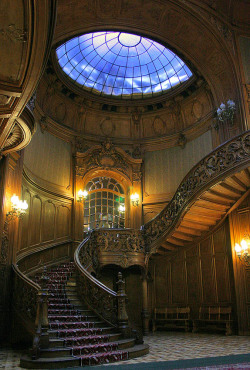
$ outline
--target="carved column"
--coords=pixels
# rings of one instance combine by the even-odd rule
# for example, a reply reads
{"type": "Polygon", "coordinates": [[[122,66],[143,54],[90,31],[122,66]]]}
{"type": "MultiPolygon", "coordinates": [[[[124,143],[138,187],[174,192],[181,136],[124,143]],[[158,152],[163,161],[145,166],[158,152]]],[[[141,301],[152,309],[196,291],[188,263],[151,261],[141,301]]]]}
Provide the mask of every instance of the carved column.
{"type": "Polygon", "coordinates": [[[148,283],[147,276],[146,272],[143,272],[142,275],[142,290],[143,302],[143,306],[141,316],[142,314],[143,333],[144,335],[148,335],[149,333],[149,322],[150,316],[148,310],[148,283]]]}
{"type": "Polygon", "coordinates": [[[122,281],[122,273],[120,272],[119,271],[118,276],[117,287],[118,285],[117,297],[118,303],[117,301],[118,317],[118,326],[121,331],[124,338],[126,338],[130,336],[130,330],[128,324],[128,317],[126,309],[126,300],[125,287],[125,283],[123,279],[122,281]]]}

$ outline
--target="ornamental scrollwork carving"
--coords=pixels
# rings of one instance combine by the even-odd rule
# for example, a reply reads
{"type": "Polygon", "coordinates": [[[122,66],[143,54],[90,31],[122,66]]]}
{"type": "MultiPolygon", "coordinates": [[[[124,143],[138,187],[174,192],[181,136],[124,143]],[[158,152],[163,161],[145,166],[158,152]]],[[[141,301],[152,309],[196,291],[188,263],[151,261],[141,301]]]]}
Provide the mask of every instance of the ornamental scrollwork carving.
{"type": "Polygon", "coordinates": [[[100,229],[95,231],[96,235],[96,248],[97,248],[103,251],[117,252],[121,252],[124,254],[133,252],[140,253],[144,253],[145,249],[145,243],[140,231],[134,230],[104,230],[106,231],[100,229]]]}
{"type": "Polygon", "coordinates": [[[31,320],[35,322],[36,315],[37,311],[37,297],[38,289],[37,289],[19,276],[18,274],[15,274],[14,293],[13,300],[15,309],[18,313],[31,320]]]}
{"type": "Polygon", "coordinates": [[[6,220],[4,223],[2,238],[1,245],[0,263],[7,264],[8,252],[9,239],[8,230],[8,223],[6,220]]]}
{"type": "Polygon", "coordinates": [[[0,34],[4,39],[8,40],[8,39],[14,42],[20,42],[24,43],[27,42],[27,31],[17,28],[15,24],[11,24],[7,27],[2,29],[0,29],[0,34]]]}
{"type": "Polygon", "coordinates": [[[168,233],[178,217],[194,195],[194,194],[215,181],[217,177],[225,174],[248,161],[249,161],[250,147],[250,133],[249,131],[220,146],[214,151],[208,155],[203,159],[189,172],[180,185],[170,203],[151,221],[144,225],[144,231],[148,247],[159,238],[168,233]]]}
{"type": "Polygon", "coordinates": [[[133,182],[141,182],[142,176],[142,175],[141,171],[133,171],[132,178],[133,178],[133,182]]]}
{"type": "Polygon", "coordinates": [[[129,166],[124,157],[115,147],[112,142],[108,138],[108,140],[102,143],[102,145],[95,148],[87,154],[89,155],[84,158],[79,158],[77,161],[76,170],[76,174],[83,177],[86,173],[93,169],[97,168],[101,168],[107,170],[111,169],[115,169],[127,175],[129,171],[129,166]]]}

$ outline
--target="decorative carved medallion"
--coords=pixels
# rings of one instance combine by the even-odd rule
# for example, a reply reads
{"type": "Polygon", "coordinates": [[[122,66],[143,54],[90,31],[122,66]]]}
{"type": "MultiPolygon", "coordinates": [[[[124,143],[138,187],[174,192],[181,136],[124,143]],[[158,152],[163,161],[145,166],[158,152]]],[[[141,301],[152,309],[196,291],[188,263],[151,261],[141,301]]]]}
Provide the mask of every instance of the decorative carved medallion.
{"type": "Polygon", "coordinates": [[[9,102],[11,98],[10,96],[6,95],[0,94],[0,105],[7,105],[9,102]]]}
{"type": "Polygon", "coordinates": [[[111,136],[114,133],[115,129],[115,125],[111,120],[109,117],[105,119],[100,123],[100,129],[103,135],[107,136],[111,136]]]}
{"type": "Polygon", "coordinates": [[[0,29],[0,35],[2,35],[4,39],[8,40],[8,39],[14,42],[23,42],[23,43],[27,42],[27,31],[22,30],[17,28],[15,24],[11,24],[6,28],[0,29]]]}
{"type": "Polygon", "coordinates": [[[166,133],[166,123],[158,116],[156,116],[154,121],[153,124],[153,128],[154,132],[158,135],[162,135],[166,133]]]}
{"type": "Polygon", "coordinates": [[[199,100],[195,100],[192,106],[192,112],[193,116],[197,119],[200,119],[201,118],[203,114],[204,108],[202,104],[199,100]]]}

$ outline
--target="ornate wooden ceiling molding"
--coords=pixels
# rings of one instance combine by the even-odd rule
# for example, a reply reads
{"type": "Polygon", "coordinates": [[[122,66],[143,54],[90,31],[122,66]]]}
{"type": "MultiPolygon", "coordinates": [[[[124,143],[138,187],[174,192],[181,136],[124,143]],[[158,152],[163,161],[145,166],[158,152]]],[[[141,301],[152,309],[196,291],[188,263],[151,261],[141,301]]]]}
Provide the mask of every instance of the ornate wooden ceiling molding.
{"type": "Polygon", "coordinates": [[[76,164],[75,166],[76,176],[81,176],[83,180],[86,175],[90,172],[98,170],[101,171],[109,171],[116,172],[120,174],[130,181],[131,184],[135,182],[141,182],[141,171],[142,159],[137,159],[133,158],[120,148],[116,146],[108,139],[100,145],[95,146],[83,153],[76,152],[76,164]]]}
{"type": "Polygon", "coordinates": [[[37,92],[37,97],[36,106],[34,112],[36,119],[40,124],[42,130],[46,130],[63,140],[82,146],[91,146],[101,142],[107,137],[112,137],[112,141],[117,145],[130,150],[136,146],[140,146],[142,151],[145,150],[149,151],[176,146],[180,132],[184,133],[188,141],[192,140],[207,131],[212,124],[212,120],[214,116],[213,101],[210,90],[207,85],[202,84],[197,91],[186,97],[178,96],[166,102],[158,109],[153,107],[153,111],[146,111],[140,107],[137,108],[131,107],[125,112],[113,112],[99,111],[95,106],[91,106],[91,102],[74,100],[58,91],[55,82],[51,88],[48,80],[44,77],[37,92]],[[57,108],[64,104],[66,111],[65,117],[62,122],[58,120],[56,114],[57,108]],[[53,93],[51,97],[51,89],[53,89],[53,93]]]}
{"type": "Polygon", "coordinates": [[[33,0],[9,2],[8,0],[3,0],[0,6],[0,10],[5,16],[1,25],[0,35],[1,49],[0,61],[1,67],[0,90],[0,149],[4,155],[12,151],[20,150],[28,144],[34,131],[34,118],[31,125],[32,116],[25,111],[21,117],[22,112],[29,100],[38,83],[47,61],[52,40],[55,23],[56,7],[56,0],[45,0],[37,1],[33,0]]]}
{"type": "Polygon", "coordinates": [[[13,126],[12,124],[12,129],[7,138],[1,151],[1,155],[5,155],[11,152],[20,150],[24,148],[24,147],[28,145],[35,131],[35,122],[34,117],[31,111],[27,108],[26,106],[21,115],[15,120],[13,126]]]}

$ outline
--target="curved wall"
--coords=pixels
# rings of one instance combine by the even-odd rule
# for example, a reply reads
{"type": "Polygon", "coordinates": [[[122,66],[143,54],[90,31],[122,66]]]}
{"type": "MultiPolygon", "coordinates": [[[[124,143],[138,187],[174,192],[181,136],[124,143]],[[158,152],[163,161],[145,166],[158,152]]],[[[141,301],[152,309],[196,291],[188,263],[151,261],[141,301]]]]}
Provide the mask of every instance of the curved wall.
{"type": "Polygon", "coordinates": [[[71,184],[71,148],[70,144],[46,132],[42,133],[40,127],[38,126],[30,144],[25,150],[24,160],[24,164],[32,174],[39,178],[47,181],[55,185],[62,187],[66,190],[71,184]]]}

